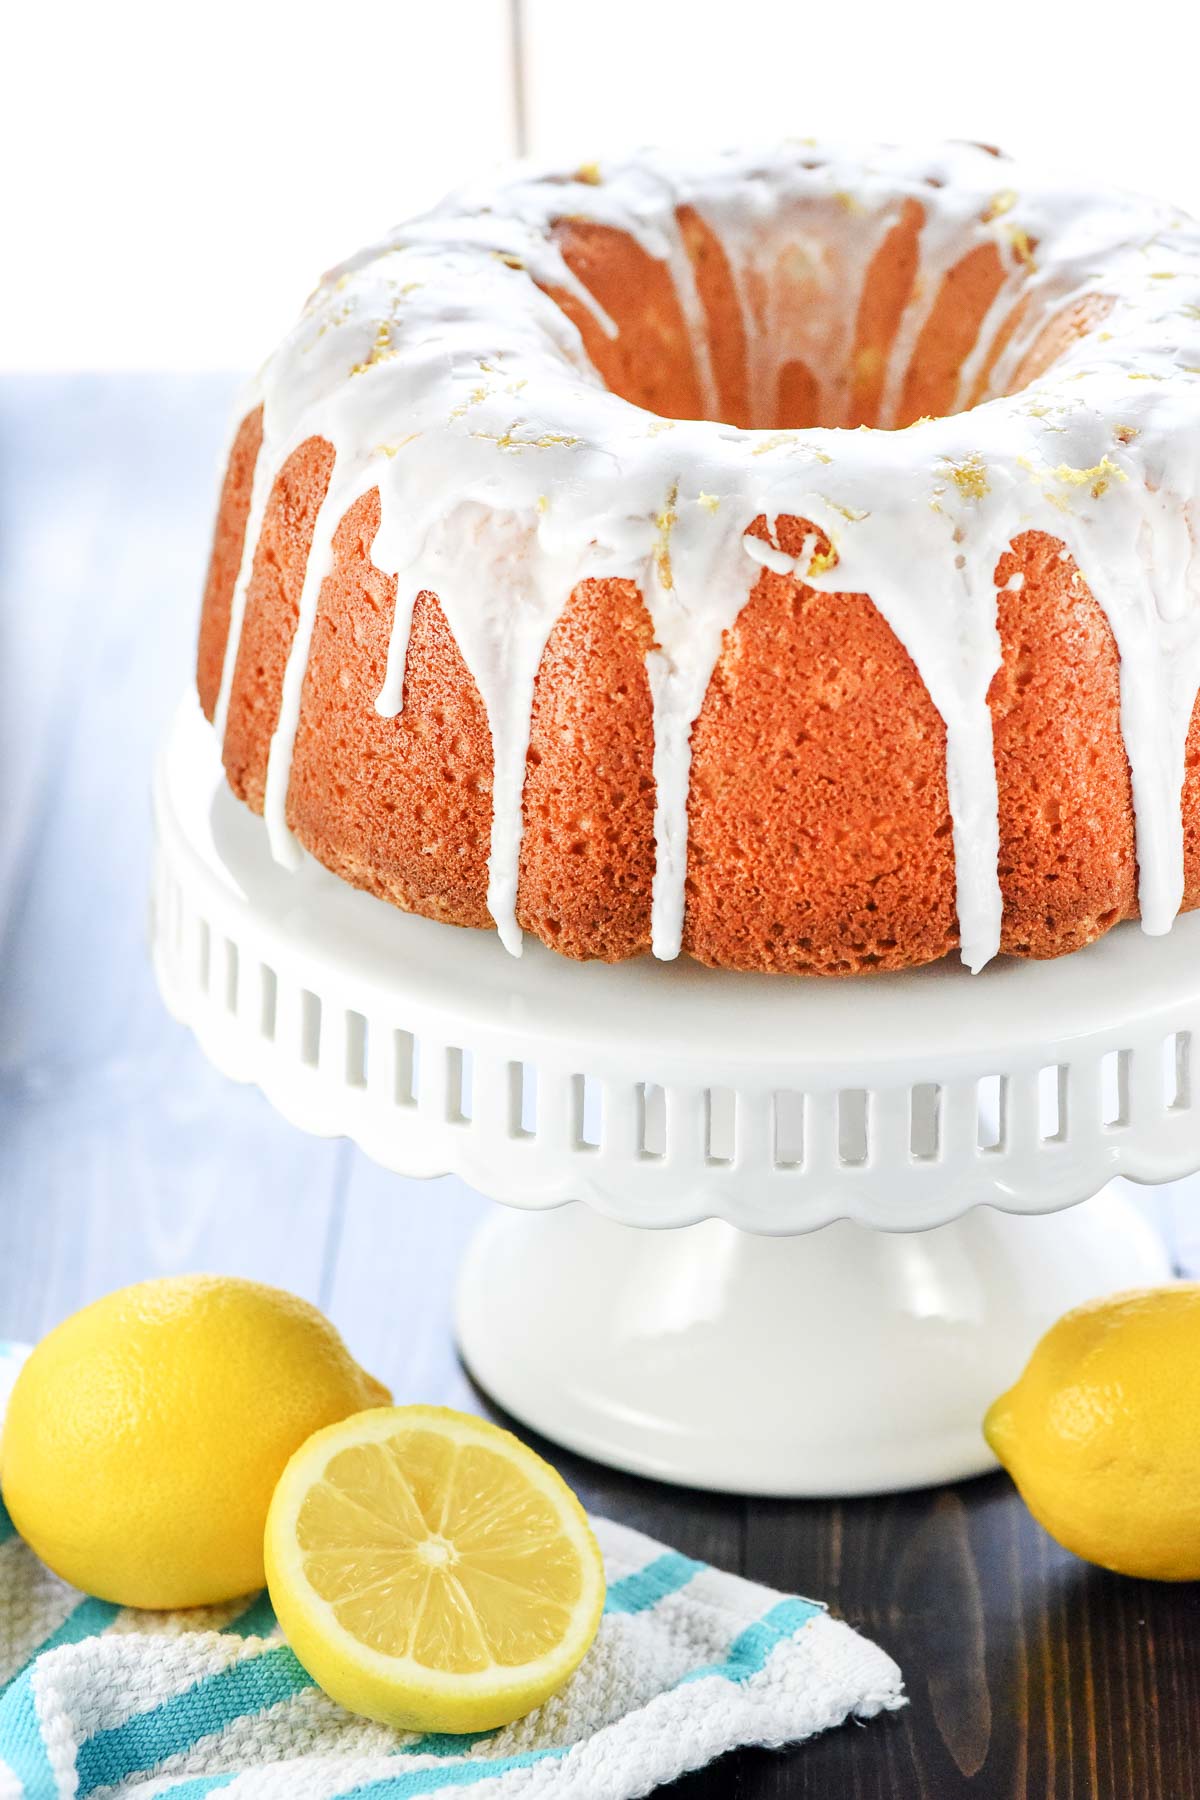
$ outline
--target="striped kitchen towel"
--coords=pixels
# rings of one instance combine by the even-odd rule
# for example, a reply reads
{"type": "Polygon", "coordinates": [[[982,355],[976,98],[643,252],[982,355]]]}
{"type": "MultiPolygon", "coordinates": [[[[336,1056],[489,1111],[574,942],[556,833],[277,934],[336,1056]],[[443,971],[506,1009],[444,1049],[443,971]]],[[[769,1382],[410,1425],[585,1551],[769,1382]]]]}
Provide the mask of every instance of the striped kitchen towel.
{"type": "Polygon", "coordinates": [[[4,1800],[114,1800],[125,1795],[194,1800],[219,1792],[227,1800],[395,1800],[471,1787],[481,1799],[632,1800],[738,1746],[792,1744],[853,1717],[861,1720],[903,1705],[900,1671],[887,1655],[817,1605],[718,1571],[612,1522],[593,1520],[608,1571],[609,1596],[596,1642],[564,1691],[510,1728],[475,1737],[399,1733],[346,1713],[316,1688],[282,1640],[265,1595],[222,1608],[171,1614],[136,1612],[83,1596],[58,1580],[26,1549],[0,1508],[0,1797],[4,1800]]]}

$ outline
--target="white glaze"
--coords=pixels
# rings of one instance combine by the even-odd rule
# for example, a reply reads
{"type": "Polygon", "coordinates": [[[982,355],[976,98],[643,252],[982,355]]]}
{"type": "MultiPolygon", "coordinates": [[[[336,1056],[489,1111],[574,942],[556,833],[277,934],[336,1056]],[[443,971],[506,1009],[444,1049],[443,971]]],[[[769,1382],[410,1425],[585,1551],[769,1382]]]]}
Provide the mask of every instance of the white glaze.
{"type": "Polygon", "coordinates": [[[945,723],[963,959],[979,969],[999,947],[998,817],[988,687],[1000,660],[994,569],[1012,537],[1035,528],[1061,538],[1108,617],[1121,654],[1121,719],[1133,782],[1143,928],[1166,931],[1183,897],[1183,749],[1200,678],[1200,228],[1170,207],[1130,196],[1081,194],[965,144],[918,152],[798,143],[686,162],[657,152],[571,180],[528,171],[460,193],[327,276],[255,385],[265,418],[215,724],[223,734],[254,552],[274,477],[294,448],[315,434],[333,443],[335,468],[317,524],[269,762],[265,814],[275,855],[292,854],[285,804],[312,626],[337,524],[355,498],[377,486],[382,513],[372,560],[399,583],[381,713],[399,713],[411,607],[421,590],[435,591],[488,713],[495,759],[488,904],[505,944],[520,951],[515,911],[531,696],[544,645],[574,586],[588,575],[627,576],[640,586],[656,637],[647,665],[654,710],[656,805],[652,930],[655,955],[677,955],[683,926],[690,735],[723,642],[763,566],[804,576],[815,588],[868,593],[914,661],[945,723]],[[554,222],[577,215],[624,230],[671,271],[693,339],[705,403],[716,404],[704,320],[675,213],[691,205],[725,244],[746,319],[751,411],[770,417],[781,364],[796,357],[823,375],[822,417],[846,417],[855,315],[871,258],[911,196],[924,207],[918,280],[886,372],[881,422],[894,421],[908,364],[945,272],[977,243],[998,243],[1009,273],[959,378],[960,405],[1019,295],[1034,297],[988,383],[1000,395],[1048,315],[1088,293],[1114,298],[1103,332],[1077,340],[1046,377],[1017,395],[904,429],[748,431],[717,422],[665,422],[606,391],[576,330],[542,288],[570,290],[610,333],[616,328],[564,264],[554,222]],[[835,545],[838,566],[821,573],[744,533],[761,515],[806,517],[835,545]]]}

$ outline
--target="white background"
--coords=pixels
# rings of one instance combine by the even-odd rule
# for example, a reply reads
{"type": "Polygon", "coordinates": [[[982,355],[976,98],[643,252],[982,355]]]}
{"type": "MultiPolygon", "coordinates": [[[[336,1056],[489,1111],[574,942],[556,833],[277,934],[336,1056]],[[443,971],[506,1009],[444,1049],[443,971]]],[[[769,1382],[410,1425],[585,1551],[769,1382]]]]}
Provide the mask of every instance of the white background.
{"type": "MultiPolygon", "coordinates": [[[[64,0],[10,8],[0,79],[0,171],[6,268],[0,274],[0,368],[249,368],[266,354],[323,269],[481,166],[509,156],[517,145],[512,0],[204,0],[64,0]]],[[[949,136],[980,138],[1095,181],[1158,191],[1200,212],[1197,87],[1200,76],[1200,4],[1193,0],[1068,4],[1063,0],[687,0],[523,0],[524,82],[529,149],[573,162],[637,143],[762,141],[780,135],[836,134],[896,140],[949,136]]]]}

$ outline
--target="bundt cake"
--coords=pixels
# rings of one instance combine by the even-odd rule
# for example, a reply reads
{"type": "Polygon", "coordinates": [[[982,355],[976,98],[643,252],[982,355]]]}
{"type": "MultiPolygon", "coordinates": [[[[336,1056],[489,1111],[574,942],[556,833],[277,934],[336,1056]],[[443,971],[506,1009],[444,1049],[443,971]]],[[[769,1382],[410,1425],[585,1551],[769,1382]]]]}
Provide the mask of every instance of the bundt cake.
{"type": "Polygon", "coordinates": [[[326,277],[243,407],[225,474],[200,631],[198,684],[234,793],[262,813],[277,858],[310,854],[346,880],[416,914],[497,931],[511,951],[528,931],[573,958],[689,955],[723,968],[812,973],[897,969],[960,952],[973,970],[1000,951],[1043,958],[1074,950],[1133,915],[1157,934],[1200,895],[1200,228],[1167,205],[1051,184],[979,145],[853,151],[797,139],[765,153],[683,159],[655,153],[560,174],[518,174],[457,195],[326,277]]]}

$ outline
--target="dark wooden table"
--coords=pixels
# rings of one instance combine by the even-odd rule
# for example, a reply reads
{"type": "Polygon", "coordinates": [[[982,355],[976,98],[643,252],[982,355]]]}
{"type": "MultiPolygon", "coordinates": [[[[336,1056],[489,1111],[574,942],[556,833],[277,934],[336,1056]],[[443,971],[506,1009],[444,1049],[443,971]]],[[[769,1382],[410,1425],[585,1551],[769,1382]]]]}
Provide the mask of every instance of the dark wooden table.
{"type": "MultiPolygon", "coordinates": [[[[273,1280],[312,1297],[335,1317],[358,1355],[404,1399],[487,1408],[457,1365],[449,1325],[453,1270],[485,1203],[454,1180],[413,1184],[379,1172],[347,1144],[311,1141],[276,1118],[258,1094],[223,1081],[161,1009],[146,962],[143,926],[149,850],[148,772],[154,744],[188,677],[208,523],[233,383],[224,377],[83,377],[11,379],[0,392],[0,1336],[32,1339],[97,1293],[159,1271],[208,1267],[273,1280]]],[[[911,1703],[900,1715],[842,1729],[788,1753],[744,1752],[676,1785],[678,1800],[1195,1800],[1200,1796],[1200,1597],[1197,1590],[1121,1581],[1074,1561],[1041,1533],[1001,1475],[939,1491],[839,1504],[747,1501],[674,1490],[616,1474],[542,1445],[592,1509],[623,1519],[721,1566],[822,1600],[889,1650],[904,1670],[911,1703]]],[[[1188,1182],[1157,1196],[1154,1211],[1186,1267],[1200,1262],[1188,1182]]]]}
{"type": "Polygon", "coordinates": [[[686,1550],[766,1582],[821,1598],[892,1653],[905,1672],[910,1706],[864,1727],[848,1726],[789,1753],[746,1752],[684,1780],[669,1791],[685,1800],[1015,1800],[1191,1800],[1200,1793],[1200,1589],[1122,1580],[1087,1567],[1059,1549],[1031,1519],[1006,1478],[998,1475],[940,1490],[839,1504],[748,1501],[683,1493],[620,1477],[547,1449],[589,1505],[669,1536],[686,1550]]]}

